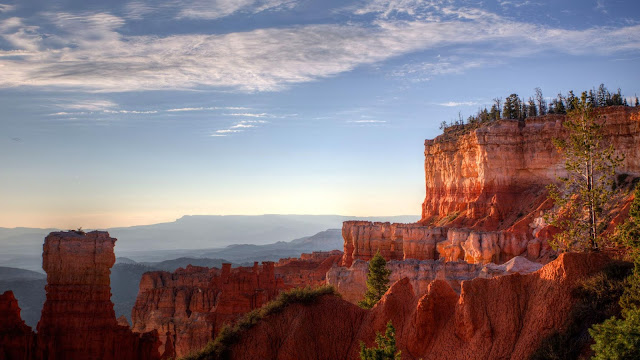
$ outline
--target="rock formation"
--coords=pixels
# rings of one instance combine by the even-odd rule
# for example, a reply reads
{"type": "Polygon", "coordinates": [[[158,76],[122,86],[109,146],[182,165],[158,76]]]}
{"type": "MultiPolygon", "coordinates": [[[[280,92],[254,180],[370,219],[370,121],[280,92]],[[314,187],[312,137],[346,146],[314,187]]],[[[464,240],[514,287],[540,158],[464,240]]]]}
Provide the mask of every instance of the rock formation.
{"type": "MultiPolygon", "coordinates": [[[[477,264],[458,261],[453,262],[440,260],[421,260],[409,259],[400,261],[392,260],[387,263],[387,267],[391,272],[390,278],[391,284],[406,277],[418,296],[426,294],[429,287],[433,280],[439,280],[448,283],[450,287],[459,293],[462,281],[478,278],[490,278],[514,273],[527,274],[535,271],[542,267],[541,264],[530,261],[523,257],[515,257],[503,265],[487,264],[477,264]]],[[[327,274],[327,283],[335,287],[345,300],[356,303],[363,299],[366,288],[366,281],[368,269],[368,263],[362,260],[357,260],[349,267],[332,267],[327,274]]]]}
{"type": "Polygon", "coordinates": [[[159,359],[157,333],[140,334],[134,334],[125,326],[118,325],[110,298],[110,269],[116,260],[113,250],[116,239],[109,237],[109,233],[96,231],[88,233],[71,231],[51,233],[47,236],[43,248],[43,268],[47,273],[46,299],[37,328],[37,359],[59,360],[88,359],[117,360],[130,359],[159,359]]]}
{"type": "Polygon", "coordinates": [[[203,347],[212,339],[223,324],[233,322],[241,315],[261,306],[275,297],[283,290],[298,286],[317,285],[324,283],[327,271],[342,258],[342,251],[303,254],[300,259],[282,259],[279,263],[265,262],[260,265],[256,262],[253,267],[242,267],[232,268],[230,264],[224,264],[222,269],[189,266],[185,269],[179,269],[172,273],[159,271],[144,274],[141,280],[139,293],[132,313],[133,331],[140,332],[158,330],[162,344],[160,351],[166,353],[173,350],[176,356],[180,357],[203,347]]]}
{"type": "Polygon", "coordinates": [[[325,296],[313,305],[292,305],[280,313],[266,318],[250,329],[242,333],[238,342],[231,347],[231,359],[353,359],[358,357],[359,341],[365,341],[368,347],[374,345],[375,331],[382,331],[390,319],[396,329],[396,341],[404,359],[527,359],[545,336],[562,327],[574,302],[571,293],[577,281],[601,269],[608,260],[600,254],[563,254],[536,272],[525,275],[515,274],[486,279],[480,278],[462,282],[461,293],[457,294],[446,281],[435,280],[430,283],[422,296],[416,294],[409,279],[405,278],[396,282],[372,310],[363,310],[348,302],[331,296],[325,296]]]}
{"type": "Polygon", "coordinates": [[[33,358],[33,354],[35,343],[35,335],[30,327],[26,325],[20,316],[20,309],[12,291],[7,291],[0,296],[0,360],[29,360],[33,358]]]}
{"type": "MultiPolygon", "coordinates": [[[[523,120],[502,120],[463,133],[454,127],[437,138],[425,141],[425,169],[426,195],[422,208],[422,220],[416,224],[371,223],[359,221],[345,222],[343,226],[344,254],[342,265],[348,267],[357,259],[368,261],[378,249],[387,260],[419,259],[424,260],[441,258],[450,261],[463,260],[472,263],[502,263],[518,255],[545,262],[551,252],[546,241],[554,232],[544,221],[541,215],[553,205],[547,198],[546,186],[565,174],[563,157],[555,150],[552,139],[567,136],[562,124],[565,117],[561,115],[547,115],[523,120]]],[[[617,169],[619,173],[640,176],[640,109],[620,106],[596,109],[603,122],[603,135],[605,140],[613,145],[618,153],[625,156],[622,165],[617,169]]]]}

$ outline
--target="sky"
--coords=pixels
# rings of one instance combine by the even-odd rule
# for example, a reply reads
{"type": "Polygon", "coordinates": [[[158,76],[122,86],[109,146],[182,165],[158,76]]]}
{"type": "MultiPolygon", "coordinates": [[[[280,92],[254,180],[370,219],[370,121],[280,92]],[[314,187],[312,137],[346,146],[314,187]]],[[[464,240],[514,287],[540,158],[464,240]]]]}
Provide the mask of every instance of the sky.
{"type": "Polygon", "coordinates": [[[0,0],[0,227],[104,228],[171,221],[186,214],[337,214],[353,216],[419,214],[424,195],[424,140],[439,135],[439,123],[475,113],[478,109],[512,93],[529,98],[539,86],[545,96],[593,88],[601,83],[630,97],[640,93],[640,2],[633,0],[484,1],[440,0],[116,0],[16,1],[0,0]]]}

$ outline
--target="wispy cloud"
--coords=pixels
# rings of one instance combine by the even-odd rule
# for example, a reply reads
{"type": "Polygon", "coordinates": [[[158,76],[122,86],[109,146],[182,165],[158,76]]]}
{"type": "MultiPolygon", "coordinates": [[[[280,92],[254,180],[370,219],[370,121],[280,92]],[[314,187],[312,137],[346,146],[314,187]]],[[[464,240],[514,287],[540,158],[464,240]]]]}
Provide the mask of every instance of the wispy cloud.
{"type": "Polygon", "coordinates": [[[159,112],[155,110],[154,110],[103,110],[104,113],[113,114],[155,114],[159,112]]]}
{"type": "Polygon", "coordinates": [[[64,103],[57,105],[60,107],[66,109],[78,110],[97,111],[114,108],[118,106],[115,102],[108,100],[80,100],[82,101],[77,101],[73,103],[64,103]]]}
{"type": "Polygon", "coordinates": [[[439,76],[449,74],[461,74],[471,69],[492,65],[493,66],[500,64],[504,60],[500,60],[493,58],[469,58],[453,56],[445,58],[438,58],[437,61],[432,62],[412,63],[403,65],[395,69],[390,73],[394,76],[404,78],[412,82],[418,82],[429,81],[435,76],[439,76]]]}
{"type": "Polygon", "coordinates": [[[603,13],[603,14],[607,14],[608,13],[605,5],[605,0],[596,0],[596,7],[595,9],[603,13]]]}
{"type": "Polygon", "coordinates": [[[351,123],[368,124],[376,124],[385,123],[388,121],[382,120],[373,120],[367,119],[365,120],[351,120],[347,122],[351,123]]]}
{"type": "Polygon", "coordinates": [[[269,10],[274,10],[291,9],[297,5],[297,0],[218,0],[214,1],[206,0],[191,0],[181,2],[181,9],[178,14],[178,18],[216,19],[228,16],[240,12],[245,12],[254,14],[269,10]]]}
{"type": "Polygon", "coordinates": [[[437,105],[448,107],[468,106],[472,106],[480,104],[478,102],[470,101],[464,101],[460,102],[452,101],[448,101],[450,102],[440,103],[437,105]]]}
{"type": "MultiPolygon", "coordinates": [[[[3,75],[0,79],[0,88],[21,86],[74,88],[100,92],[114,92],[157,89],[189,89],[207,87],[245,92],[281,90],[293,84],[308,82],[350,71],[365,64],[378,63],[400,55],[418,51],[446,49],[452,46],[467,47],[466,59],[474,59],[484,45],[490,45],[504,57],[523,56],[550,50],[576,55],[610,55],[620,52],[640,51],[640,25],[613,28],[600,27],[583,30],[569,30],[513,21],[479,9],[449,7],[441,5],[429,8],[429,15],[435,19],[426,19],[422,15],[407,19],[380,18],[372,22],[356,22],[344,25],[320,24],[264,29],[218,35],[194,34],[164,36],[132,36],[122,34],[119,30],[125,19],[104,13],[90,14],[55,13],[28,20],[12,18],[0,21],[0,36],[15,48],[0,51],[0,65],[3,75]],[[39,28],[48,21],[56,28],[55,32],[39,28]]],[[[491,64],[489,57],[479,62],[475,60],[418,64],[418,70],[407,68],[397,72],[421,81],[432,76],[462,71],[491,64]]]]}
{"type": "Polygon", "coordinates": [[[234,133],[239,133],[244,131],[248,129],[256,128],[263,124],[267,124],[269,122],[265,120],[242,120],[244,121],[237,122],[225,129],[216,130],[213,134],[209,136],[218,137],[227,136],[234,133]]]}
{"type": "Polygon", "coordinates": [[[16,7],[15,5],[4,4],[0,4],[0,13],[5,13],[13,11],[17,8],[16,7]]]}
{"type": "Polygon", "coordinates": [[[188,107],[184,108],[177,108],[165,110],[168,112],[189,112],[198,111],[219,110],[248,110],[251,108],[243,107],[188,107]]]}
{"type": "Polygon", "coordinates": [[[225,115],[229,116],[246,117],[250,117],[261,118],[269,116],[267,113],[227,113],[223,115],[225,115]]]}
{"type": "Polygon", "coordinates": [[[278,11],[291,9],[298,5],[297,0],[178,0],[137,0],[127,3],[123,8],[126,18],[137,20],[158,12],[167,13],[178,19],[200,19],[213,20],[222,18],[241,13],[252,14],[256,14],[267,11],[278,11]]]}

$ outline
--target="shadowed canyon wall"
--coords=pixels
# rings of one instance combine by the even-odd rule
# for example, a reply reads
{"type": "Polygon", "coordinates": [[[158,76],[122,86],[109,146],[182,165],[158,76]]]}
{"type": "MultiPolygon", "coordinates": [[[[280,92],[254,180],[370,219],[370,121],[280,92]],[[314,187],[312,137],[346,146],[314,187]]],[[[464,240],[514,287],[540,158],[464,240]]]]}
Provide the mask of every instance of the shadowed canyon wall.
{"type": "Polygon", "coordinates": [[[327,271],[342,258],[342,251],[302,254],[301,258],[291,258],[283,259],[276,263],[271,262],[255,263],[253,267],[242,267],[232,268],[230,264],[224,264],[222,269],[189,266],[185,269],[178,269],[173,273],[158,271],[144,274],[141,280],[139,293],[132,312],[133,330],[139,332],[158,330],[162,344],[160,351],[166,354],[171,352],[180,357],[205,346],[225,323],[232,323],[241,315],[261,306],[274,298],[282,291],[294,287],[324,284],[327,271]]]}
{"type": "Polygon", "coordinates": [[[456,293],[446,281],[436,280],[430,283],[424,295],[417,295],[408,278],[396,282],[372,310],[364,310],[344,300],[331,296],[324,296],[312,305],[293,304],[280,313],[265,318],[252,328],[242,333],[238,342],[231,347],[231,359],[273,359],[286,360],[351,359],[358,358],[360,340],[370,346],[374,345],[375,331],[382,332],[390,319],[396,329],[396,341],[404,359],[527,359],[544,337],[563,326],[574,302],[571,293],[577,282],[602,268],[608,261],[603,255],[563,254],[559,258],[533,273],[526,275],[514,274],[488,279],[478,278],[463,282],[460,294],[456,293]]]}

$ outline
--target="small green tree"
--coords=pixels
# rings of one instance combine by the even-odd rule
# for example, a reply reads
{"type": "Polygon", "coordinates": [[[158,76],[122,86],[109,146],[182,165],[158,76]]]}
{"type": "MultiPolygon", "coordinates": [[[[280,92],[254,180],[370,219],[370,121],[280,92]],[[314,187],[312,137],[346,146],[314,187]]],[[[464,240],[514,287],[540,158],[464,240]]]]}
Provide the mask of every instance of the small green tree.
{"type": "Polygon", "coordinates": [[[372,308],[381,298],[388,289],[390,280],[389,278],[391,271],[386,266],[386,261],[382,256],[379,250],[369,262],[367,278],[367,290],[363,300],[358,303],[359,306],[366,309],[372,308]]]}
{"type": "Polygon", "coordinates": [[[593,112],[593,106],[588,100],[587,92],[583,92],[580,100],[575,103],[575,109],[571,111],[564,124],[569,133],[566,140],[555,139],[554,143],[560,152],[564,154],[567,177],[560,179],[564,185],[562,191],[554,183],[548,187],[550,196],[561,209],[560,213],[550,213],[547,217],[550,223],[562,230],[550,243],[556,250],[597,250],[601,241],[600,236],[603,229],[603,216],[607,202],[611,198],[616,166],[623,160],[614,156],[614,148],[605,144],[601,134],[602,125],[598,123],[597,119],[593,112]]]}
{"type": "Polygon", "coordinates": [[[595,325],[588,331],[595,341],[592,347],[595,353],[594,359],[599,360],[611,359],[618,360],[636,359],[640,358],[640,183],[636,188],[629,215],[629,220],[619,227],[618,240],[629,248],[629,252],[634,262],[634,271],[625,281],[625,290],[620,299],[620,304],[622,311],[622,319],[613,317],[600,324],[595,325]]]}
{"type": "Polygon", "coordinates": [[[363,341],[360,342],[360,360],[401,360],[401,351],[397,350],[395,335],[395,330],[390,320],[386,326],[386,330],[384,336],[377,332],[375,341],[378,347],[367,348],[363,341]]]}

